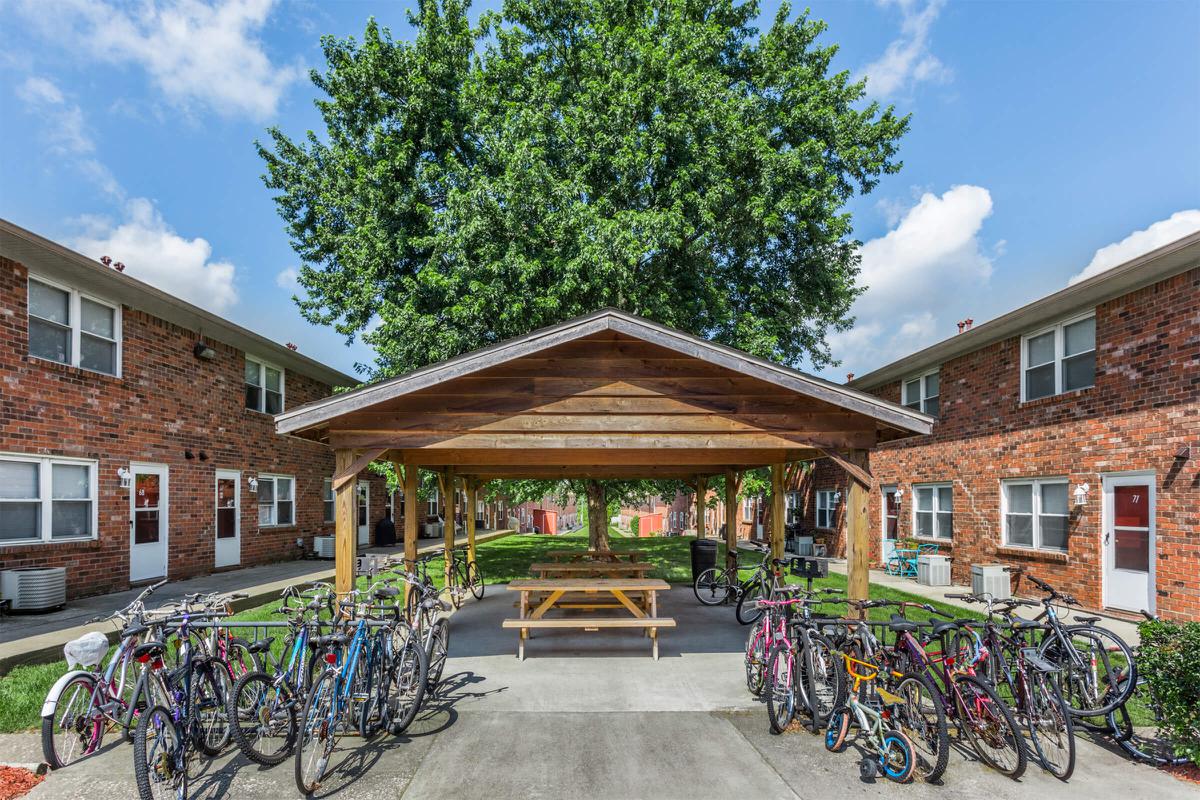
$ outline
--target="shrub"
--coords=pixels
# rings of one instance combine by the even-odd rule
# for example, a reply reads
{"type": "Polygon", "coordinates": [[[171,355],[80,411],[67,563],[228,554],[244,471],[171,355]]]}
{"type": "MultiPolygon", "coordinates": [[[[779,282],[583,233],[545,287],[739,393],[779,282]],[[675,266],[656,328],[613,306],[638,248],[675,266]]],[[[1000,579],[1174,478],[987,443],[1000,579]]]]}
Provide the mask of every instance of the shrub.
{"type": "Polygon", "coordinates": [[[637,516],[633,516],[630,521],[630,528],[631,534],[635,537],[639,535],[639,528],[640,518],[637,516]]]}
{"type": "Polygon", "coordinates": [[[1195,666],[1200,663],[1200,622],[1177,623],[1162,621],[1146,621],[1139,626],[1141,641],[1139,651],[1138,668],[1161,705],[1162,731],[1175,745],[1177,755],[1188,758],[1194,763],[1200,764],[1200,671],[1195,666]]]}

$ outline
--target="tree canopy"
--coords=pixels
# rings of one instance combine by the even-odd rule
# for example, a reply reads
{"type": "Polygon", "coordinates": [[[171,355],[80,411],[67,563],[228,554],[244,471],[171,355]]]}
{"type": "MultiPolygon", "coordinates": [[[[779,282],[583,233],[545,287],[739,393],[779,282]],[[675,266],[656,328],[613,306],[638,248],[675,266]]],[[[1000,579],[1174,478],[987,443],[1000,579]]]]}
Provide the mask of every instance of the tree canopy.
{"type": "Polygon", "coordinates": [[[829,68],[837,46],[818,43],[825,24],[783,6],[765,31],[756,30],[758,3],[729,0],[510,0],[472,26],[465,0],[420,0],[411,41],[398,41],[371,20],[361,41],[324,37],[325,70],[313,73],[324,130],[295,141],[276,128],[260,149],[270,187],[302,263],[300,308],[306,319],[364,339],[379,353],[371,377],[397,374],[610,305],[784,363],[830,364],[826,335],[849,326],[848,310],[857,294],[857,247],[846,202],[900,167],[896,148],[909,120],[864,99],[864,84],[829,68]]]}

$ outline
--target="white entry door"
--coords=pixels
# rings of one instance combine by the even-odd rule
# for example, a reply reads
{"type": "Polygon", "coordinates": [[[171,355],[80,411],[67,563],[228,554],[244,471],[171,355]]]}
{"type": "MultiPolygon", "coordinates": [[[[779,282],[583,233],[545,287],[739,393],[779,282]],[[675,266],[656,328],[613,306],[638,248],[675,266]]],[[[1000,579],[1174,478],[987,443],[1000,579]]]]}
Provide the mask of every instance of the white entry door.
{"type": "Polygon", "coordinates": [[[135,582],[164,577],[167,573],[168,535],[168,467],[161,465],[131,465],[132,478],[130,496],[130,581],[135,582]]]}
{"type": "Polygon", "coordinates": [[[1103,477],[1104,498],[1103,531],[1104,567],[1104,606],[1131,611],[1155,611],[1155,476],[1151,474],[1113,475],[1103,477]]]}
{"type": "Polygon", "coordinates": [[[882,522],[881,541],[881,563],[886,566],[894,553],[898,539],[900,500],[898,492],[898,487],[893,485],[882,487],[882,511],[881,518],[882,522]]]}
{"type": "Polygon", "coordinates": [[[357,541],[359,546],[369,546],[370,542],[369,487],[368,483],[357,483],[356,488],[356,501],[357,541]]]}
{"type": "Polygon", "coordinates": [[[219,469],[216,473],[215,489],[215,567],[226,567],[240,564],[240,472],[219,469]]]}

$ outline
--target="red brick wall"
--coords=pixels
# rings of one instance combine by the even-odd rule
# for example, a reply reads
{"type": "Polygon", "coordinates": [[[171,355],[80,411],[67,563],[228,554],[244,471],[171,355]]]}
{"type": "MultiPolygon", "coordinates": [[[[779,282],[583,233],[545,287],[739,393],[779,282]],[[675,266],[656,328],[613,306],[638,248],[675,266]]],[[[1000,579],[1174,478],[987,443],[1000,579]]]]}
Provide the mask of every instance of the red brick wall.
{"type": "MultiPolygon", "coordinates": [[[[244,353],[208,339],[217,354],[213,361],[200,361],[191,353],[198,334],[128,307],[122,309],[122,377],[116,378],[28,357],[27,272],[22,265],[0,258],[0,452],[98,459],[98,538],[93,541],[0,547],[0,569],[34,566],[67,566],[69,595],[75,597],[126,588],[129,583],[129,489],[121,489],[117,469],[133,461],[159,463],[169,466],[169,578],[178,579],[214,571],[215,470],[241,470],[241,565],[268,563],[297,557],[296,537],[303,537],[311,550],[311,536],[333,530],[323,522],[322,481],[333,474],[333,452],[321,444],[275,435],[272,417],[244,409],[244,353]],[[246,479],[261,472],[296,476],[295,525],[259,530],[255,496],[249,492],[246,479]],[[188,460],[183,453],[189,448],[198,457],[188,460]]],[[[329,387],[293,371],[285,377],[286,404],[290,408],[329,395],[329,387]]],[[[370,511],[372,526],[382,516],[387,497],[383,479],[371,478],[370,511]]]]}
{"type": "MultiPolygon", "coordinates": [[[[1200,269],[1195,269],[1102,304],[1096,308],[1097,369],[1095,387],[1026,403],[1020,403],[1020,337],[1006,339],[941,365],[941,415],[932,435],[883,445],[871,456],[871,471],[881,484],[900,484],[904,490],[900,521],[902,537],[912,534],[912,483],[953,481],[955,539],[941,550],[952,555],[955,582],[968,582],[971,563],[1017,564],[1072,593],[1091,608],[1102,606],[1102,474],[1153,469],[1157,493],[1157,605],[1163,616],[1200,619],[1200,269]],[[1000,520],[1001,480],[1023,477],[1067,477],[1071,491],[1081,482],[1091,486],[1085,507],[1071,506],[1068,547],[1065,555],[1002,547],[1000,520]],[[1176,459],[1178,449],[1190,443],[1191,458],[1176,459]]],[[[845,487],[845,476],[831,463],[818,464],[812,488],[845,487]]],[[[882,501],[877,489],[870,504],[873,557],[879,558],[882,501]]],[[[872,390],[878,397],[899,402],[898,382],[872,390]]]]}

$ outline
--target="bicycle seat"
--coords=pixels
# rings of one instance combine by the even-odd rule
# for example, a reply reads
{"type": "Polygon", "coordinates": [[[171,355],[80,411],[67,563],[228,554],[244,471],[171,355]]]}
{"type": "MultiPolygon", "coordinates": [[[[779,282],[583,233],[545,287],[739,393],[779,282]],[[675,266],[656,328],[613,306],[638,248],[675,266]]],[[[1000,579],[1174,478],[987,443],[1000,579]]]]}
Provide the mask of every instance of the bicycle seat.
{"type": "Polygon", "coordinates": [[[327,606],[325,603],[319,600],[313,600],[305,605],[306,610],[319,611],[327,606]]]}
{"type": "Polygon", "coordinates": [[[161,641],[153,640],[144,643],[136,647],[133,652],[134,659],[140,659],[144,657],[152,657],[156,655],[161,655],[165,650],[165,644],[161,641]]]}
{"type": "Polygon", "coordinates": [[[386,586],[375,590],[374,597],[380,600],[384,600],[392,598],[396,596],[401,592],[397,587],[386,586]]]}
{"type": "Polygon", "coordinates": [[[932,629],[933,635],[940,636],[955,631],[959,628],[959,624],[954,621],[945,621],[941,622],[935,623],[932,629]]]}
{"type": "Polygon", "coordinates": [[[134,625],[126,628],[121,632],[121,639],[126,639],[132,637],[138,636],[150,629],[144,625],[134,625]]]}
{"type": "Polygon", "coordinates": [[[790,563],[790,559],[772,559],[771,563],[775,566],[786,566],[790,563]]]}
{"type": "Polygon", "coordinates": [[[1097,616],[1082,616],[1080,617],[1076,617],[1075,621],[1081,624],[1090,625],[1094,624],[1100,621],[1101,617],[1097,616]]]}
{"type": "Polygon", "coordinates": [[[915,633],[919,627],[917,623],[901,619],[893,619],[888,623],[888,627],[894,631],[899,632],[915,633]]]}
{"type": "Polygon", "coordinates": [[[344,634],[336,633],[315,637],[310,640],[310,646],[318,648],[331,646],[343,646],[347,643],[348,637],[344,634]]]}
{"type": "Polygon", "coordinates": [[[1017,619],[1012,622],[1011,627],[1015,630],[1024,630],[1039,629],[1045,627],[1042,623],[1034,620],[1017,619]]]}
{"type": "Polygon", "coordinates": [[[875,692],[883,706],[894,706],[904,704],[905,702],[904,698],[877,686],[875,692]]]}
{"type": "Polygon", "coordinates": [[[269,637],[251,643],[247,648],[250,653],[262,653],[268,651],[271,647],[275,637],[269,637]]]}

